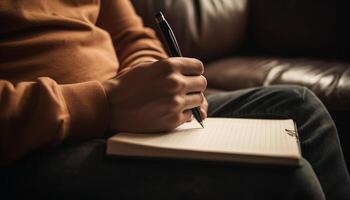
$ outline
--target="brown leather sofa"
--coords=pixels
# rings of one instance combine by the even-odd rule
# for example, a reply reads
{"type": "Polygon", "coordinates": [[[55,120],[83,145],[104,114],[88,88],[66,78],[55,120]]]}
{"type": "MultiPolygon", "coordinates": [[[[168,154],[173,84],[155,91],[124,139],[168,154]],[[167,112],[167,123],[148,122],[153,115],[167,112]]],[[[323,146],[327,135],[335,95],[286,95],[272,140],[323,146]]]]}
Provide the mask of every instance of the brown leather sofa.
{"type": "Polygon", "coordinates": [[[329,1],[295,0],[201,0],[133,0],[133,4],[146,25],[156,29],[153,15],[161,9],[174,30],[181,48],[185,56],[198,58],[206,62],[206,70],[205,75],[208,81],[208,88],[207,93],[235,90],[251,87],[266,86],[276,84],[295,84],[307,87],[313,91],[324,103],[334,118],[338,128],[346,158],[350,161],[350,128],[348,117],[350,113],[350,32],[347,28],[350,15],[345,1],[337,0],[329,1]]]}

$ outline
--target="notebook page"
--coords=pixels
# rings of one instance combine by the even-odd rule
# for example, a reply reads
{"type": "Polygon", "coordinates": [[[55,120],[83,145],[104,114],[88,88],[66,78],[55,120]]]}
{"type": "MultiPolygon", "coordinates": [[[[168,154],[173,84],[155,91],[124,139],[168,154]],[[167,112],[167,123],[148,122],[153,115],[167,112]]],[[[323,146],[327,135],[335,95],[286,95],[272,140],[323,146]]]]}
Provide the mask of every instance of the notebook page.
{"type": "Polygon", "coordinates": [[[291,120],[273,120],[251,119],[225,118],[207,118],[204,122],[206,128],[201,128],[199,124],[194,120],[190,123],[186,123],[179,127],[171,133],[155,134],[138,134],[124,133],[116,135],[112,139],[129,143],[133,143],[141,145],[173,149],[182,149],[200,151],[215,152],[232,153],[277,156],[299,156],[299,151],[298,144],[295,136],[285,130],[295,131],[294,122],[291,120]]]}

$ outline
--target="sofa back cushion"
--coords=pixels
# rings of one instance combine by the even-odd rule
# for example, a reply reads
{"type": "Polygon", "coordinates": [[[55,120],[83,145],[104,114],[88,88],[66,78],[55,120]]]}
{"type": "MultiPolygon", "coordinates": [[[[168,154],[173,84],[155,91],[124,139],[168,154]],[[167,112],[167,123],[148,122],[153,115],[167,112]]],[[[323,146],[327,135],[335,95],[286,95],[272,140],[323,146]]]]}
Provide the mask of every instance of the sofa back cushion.
{"type": "Polygon", "coordinates": [[[249,38],[248,40],[255,52],[289,55],[343,57],[349,56],[349,49],[350,33],[348,28],[350,16],[349,8],[347,1],[339,0],[322,0],[318,1],[310,0],[250,0],[249,22],[249,38]]]}
{"type": "Polygon", "coordinates": [[[145,25],[158,30],[155,23],[154,15],[161,10],[167,19],[175,34],[179,43],[180,48],[184,56],[191,57],[195,57],[207,61],[230,54],[232,55],[242,44],[245,36],[247,13],[247,0],[132,0],[137,13],[143,18],[145,25]]]}

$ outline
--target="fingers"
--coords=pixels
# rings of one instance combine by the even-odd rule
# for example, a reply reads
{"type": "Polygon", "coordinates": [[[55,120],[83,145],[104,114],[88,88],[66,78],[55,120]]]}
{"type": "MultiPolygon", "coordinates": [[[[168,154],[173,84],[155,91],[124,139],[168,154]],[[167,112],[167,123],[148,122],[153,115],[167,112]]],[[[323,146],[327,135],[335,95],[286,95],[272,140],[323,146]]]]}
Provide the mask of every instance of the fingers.
{"type": "Polygon", "coordinates": [[[206,89],[207,85],[207,81],[205,77],[201,75],[199,76],[185,76],[184,79],[186,84],[184,89],[186,94],[189,93],[198,92],[202,92],[206,89]]]}
{"type": "Polygon", "coordinates": [[[200,93],[191,93],[193,94],[189,94],[185,95],[184,100],[185,98],[184,105],[183,109],[185,110],[190,109],[197,107],[199,107],[202,103],[204,99],[203,100],[203,95],[200,93]]]}
{"type": "Polygon", "coordinates": [[[208,103],[205,97],[204,98],[204,94],[202,92],[203,100],[203,101],[201,105],[200,106],[200,113],[203,121],[206,117],[207,118],[208,103]]]}
{"type": "Polygon", "coordinates": [[[194,118],[193,114],[192,114],[189,120],[185,121],[187,122],[191,122],[194,118]]]}
{"type": "Polygon", "coordinates": [[[165,77],[164,80],[160,78],[162,82],[161,86],[170,92],[181,93],[185,94],[195,92],[201,92],[205,90],[207,85],[207,82],[204,76],[200,75],[203,73],[204,69],[202,62],[196,59],[190,58],[186,58],[180,57],[182,58],[170,58],[157,62],[155,68],[160,69],[162,72],[161,77],[165,77]]]}
{"type": "Polygon", "coordinates": [[[177,57],[172,57],[174,58],[170,58],[159,61],[160,65],[159,66],[171,73],[175,72],[179,72],[184,75],[189,76],[196,76],[203,74],[204,70],[204,67],[202,62],[198,60],[193,58],[177,57]]]}
{"type": "Polygon", "coordinates": [[[192,112],[189,110],[185,110],[180,113],[171,117],[174,119],[170,120],[173,122],[171,124],[170,122],[170,127],[167,129],[171,130],[177,127],[186,122],[187,122],[191,121],[192,117],[192,112]]]}
{"type": "Polygon", "coordinates": [[[165,78],[158,84],[167,94],[166,103],[164,104],[164,108],[169,108],[171,115],[176,120],[171,120],[176,123],[171,125],[178,125],[187,121],[191,120],[193,116],[191,110],[193,108],[202,106],[201,107],[200,112],[203,119],[207,116],[206,112],[207,106],[205,108],[206,100],[203,107],[202,105],[205,99],[203,93],[207,86],[207,82],[204,76],[202,76],[204,69],[202,62],[196,59],[188,58],[169,58],[157,62],[155,68],[161,71],[160,75],[165,78]]]}
{"type": "Polygon", "coordinates": [[[192,121],[193,117],[192,112],[189,110],[185,110],[185,112],[184,110],[182,114],[183,116],[183,122],[188,122],[192,121]]]}
{"type": "Polygon", "coordinates": [[[200,75],[204,73],[204,66],[202,62],[196,59],[190,58],[184,58],[180,61],[182,61],[180,69],[180,72],[184,75],[191,76],[200,75]]]}
{"type": "Polygon", "coordinates": [[[172,121],[173,121],[175,126],[172,126],[171,129],[172,129],[186,122],[188,122],[192,121],[194,117],[193,116],[191,109],[191,108],[198,107],[199,107],[200,112],[202,119],[205,119],[207,116],[206,107],[207,103],[202,93],[198,93],[200,94],[196,94],[186,95],[184,102],[185,106],[185,108],[183,109],[181,109],[181,111],[174,115],[172,116],[174,117],[172,121]]]}
{"type": "Polygon", "coordinates": [[[202,94],[200,93],[193,93],[191,94],[183,95],[179,95],[169,98],[163,100],[166,100],[163,107],[166,109],[173,110],[170,112],[181,112],[185,110],[191,109],[195,107],[199,107],[203,102],[204,98],[202,94]]]}

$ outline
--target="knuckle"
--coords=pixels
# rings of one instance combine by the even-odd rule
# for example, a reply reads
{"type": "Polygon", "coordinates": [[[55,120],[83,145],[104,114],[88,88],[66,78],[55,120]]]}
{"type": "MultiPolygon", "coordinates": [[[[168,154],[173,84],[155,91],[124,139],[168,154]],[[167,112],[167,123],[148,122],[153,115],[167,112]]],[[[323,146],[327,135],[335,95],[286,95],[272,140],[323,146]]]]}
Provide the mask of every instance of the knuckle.
{"type": "Polygon", "coordinates": [[[173,92],[174,91],[179,91],[183,90],[186,86],[186,82],[185,81],[180,75],[176,74],[172,74],[167,77],[167,82],[168,82],[167,84],[169,88],[169,91],[173,92]]]}
{"type": "Polygon", "coordinates": [[[177,63],[176,63],[174,59],[169,58],[162,61],[162,66],[166,72],[171,74],[172,73],[177,71],[178,69],[177,63]]]}
{"type": "Polygon", "coordinates": [[[177,111],[181,109],[184,103],[184,98],[179,95],[176,95],[171,98],[171,102],[170,103],[172,107],[173,107],[175,111],[177,111]]]}
{"type": "Polygon", "coordinates": [[[169,91],[173,91],[177,86],[178,82],[177,84],[178,80],[176,79],[178,79],[176,75],[174,74],[167,76],[166,81],[166,86],[168,87],[169,91]]]}
{"type": "Polygon", "coordinates": [[[177,80],[177,89],[176,87],[177,91],[180,91],[184,90],[187,84],[186,80],[180,76],[179,77],[177,80]]]}

